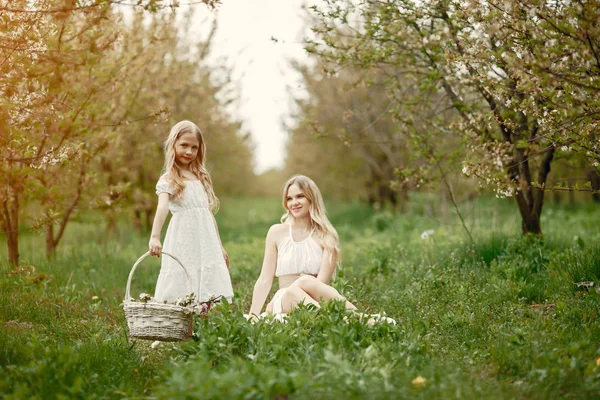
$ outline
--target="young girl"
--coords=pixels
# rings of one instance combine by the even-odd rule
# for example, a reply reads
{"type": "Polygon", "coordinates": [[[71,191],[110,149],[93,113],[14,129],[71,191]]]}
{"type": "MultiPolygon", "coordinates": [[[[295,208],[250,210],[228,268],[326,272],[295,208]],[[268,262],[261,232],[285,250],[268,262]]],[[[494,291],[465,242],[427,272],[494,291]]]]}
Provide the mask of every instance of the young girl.
{"type": "MultiPolygon", "coordinates": [[[[321,300],[346,300],[338,291],[329,285],[335,270],[337,261],[340,257],[337,233],[327,218],[321,193],[315,183],[307,176],[297,175],[286,181],[283,190],[283,206],[286,212],[281,219],[281,224],[274,225],[269,229],[266,239],[266,247],[262,270],[254,288],[251,308],[248,317],[255,320],[260,314],[271,288],[274,276],[279,278],[279,288],[266,308],[267,312],[279,315],[289,312],[296,308],[298,303],[312,304],[318,307],[321,300]]],[[[356,310],[354,305],[346,301],[346,309],[356,310]]]]}
{"type": "MultiPolygon", "coordinates": [[[[150,255],[160,257],[162,249],[160,238],[162,227],[169,211],[173,214],[168,226],[164,242],[164,251],[178,258],[191,276],[192,289],[197,301],[203,302],[214,296],[222,296],[230,300],[234,296],[228,271],[229,263],[227,254],[222,245],[215,220],[212,211],[217,210],[219,203],[214,193],[210,176],[205,166],[206,149],[200,129],[191,121],[181,121],[173,126],[165,143],[165,157],[164,172],[156,186],[158,205],[153,224],[149,245],[150,255]]],[[[155,298],[159,301],[172,302],[189,294],[185,273],[177,263],[169,257],[163,257],[160,274],[156,285],[155,298]]]]}

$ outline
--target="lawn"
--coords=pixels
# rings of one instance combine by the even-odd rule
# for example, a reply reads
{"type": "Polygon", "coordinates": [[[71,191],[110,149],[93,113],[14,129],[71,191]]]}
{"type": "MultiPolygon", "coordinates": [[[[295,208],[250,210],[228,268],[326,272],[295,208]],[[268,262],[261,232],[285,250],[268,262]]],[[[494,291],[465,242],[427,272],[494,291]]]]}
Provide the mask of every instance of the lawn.
{"type": "MultiPolygon", "coordinates": [[[[291,314],[286,324],[264,320],[252,325],[241,316],[250,308],[252,288],[261,268],[265,231],[282,216],[278,199],[224,199],[217,217],[223,241],[230,255],[235,302],[222,305],[203,319],[196,318],[194,340],[151,348],[148,342],[129,340],[121,304],[130,267],[147,248],[148,236],[137,232],[124,221],[114,235],[107,235],[98,216],[85,216],[70,225],[54,261],[44,260],[43,237],[25,231],[21,237],[21,267],[6,265],[6,244],[0,240],[0,395],[6,398],[226,398],[230,399],[407,398],[598,398],[600,394],[600,294],[596,289],[600,283],[600,207],[594,204],[572,205],[546,204],[542,219],[543,238],[521,236],[514,202],[485,197],[460,205],[476,243],[470,243],[457,217],[438,198],[423,196],[411,201],[407,213],[376,212],[357,203],[327,202],[329,214],[340,235],[344,262],[332,284],[363,311],[385,314],[397,320],[397,325],[381,324],[371,326],[346,314],[340,304],[330,302],[319,311],[303,308],[291,314]]],[[[158,259],[146,259],[134,276],[133,293],[152,292],[159,268],[158,259]]]]}

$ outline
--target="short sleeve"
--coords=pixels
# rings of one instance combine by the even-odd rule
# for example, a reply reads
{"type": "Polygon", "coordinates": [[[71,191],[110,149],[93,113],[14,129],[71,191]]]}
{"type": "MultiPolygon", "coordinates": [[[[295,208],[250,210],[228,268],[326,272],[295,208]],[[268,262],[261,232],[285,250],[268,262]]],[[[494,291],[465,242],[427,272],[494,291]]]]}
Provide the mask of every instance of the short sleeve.
{"type": "Polygon", "coordinates": [[[156,194],[158,195],[161,193],[166,193],[173,194],[173,190],[170,185],[164,177],[161,177],[157,183],[156,186],[156,194]]]}

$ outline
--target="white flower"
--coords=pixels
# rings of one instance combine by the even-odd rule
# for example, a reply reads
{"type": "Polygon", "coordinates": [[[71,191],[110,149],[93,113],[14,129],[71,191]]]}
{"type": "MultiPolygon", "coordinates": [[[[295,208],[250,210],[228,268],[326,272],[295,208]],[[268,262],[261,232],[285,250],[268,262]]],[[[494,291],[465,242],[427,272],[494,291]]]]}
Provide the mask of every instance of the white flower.
{"type": "Polygon", "coordinates": [[[509,187],[505,189],[499,188],[494,189],[496,192],[496,197],[498,198],[502,198],[511,197],[514,195],[515,191],[513,187],[509,187]]]}
{"type": "Polygon", "coordinates": [[[598,167],[599,166],[599,162],[597,161],[593,163],[594,168],[595,167],[598,167]]]}
{"type": "Polygon", "coordinates": [[[421,237],[422,241],[423,240],[427,239],[434,234],[434,230],[427,230],[423,232],[422,232],[420,237],[421,237]]]}
{"type": "Polygon", "coordinates": [[[177,298],[175,301],[175,305],[185,307],[190,305],[194,303],[194,299],[195,297],[194,293],[190,293],[190,294],[182,298],[177,298]]]}
{"type": "Polygon", "coordinates": [[[141,293],[139,297],[140,301],[147,302],[151,300],[152,298],[149,294],[145,293],[141,293]]]}
{"type": "Polygon", "coordinates": [[[567,151],[569,150],[569,147],[565,145],[564,144],[561,148],[561,150],[566,152],[567,151]]]}

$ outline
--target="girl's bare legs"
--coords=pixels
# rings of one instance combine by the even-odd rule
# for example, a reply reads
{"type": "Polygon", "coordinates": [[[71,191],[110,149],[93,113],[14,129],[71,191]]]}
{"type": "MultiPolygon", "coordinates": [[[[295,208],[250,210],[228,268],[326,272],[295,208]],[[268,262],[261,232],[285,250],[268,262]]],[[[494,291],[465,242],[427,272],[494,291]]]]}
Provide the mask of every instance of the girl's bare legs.
{"type": "Polygon", "coordinates": [[[294,282],[291,287],[297,287],[309,295],[313,300],[316,299],[327,301],[332,299],[337,300],[345,300],[346,309],[351,310],[356,310],[356,307],[351,303],[334,288],[320,281],[312,275],[303,275],[294,282]]]}
{"type": "Polygon", "coordinates": [[[282,313],[288,313],[296,309],[299,303],[312,304],[318,308],[320,307],[318,301],[317,301],[303,290],[301,288],[291,285],[286,291],[282,298],[282,313]]]}

